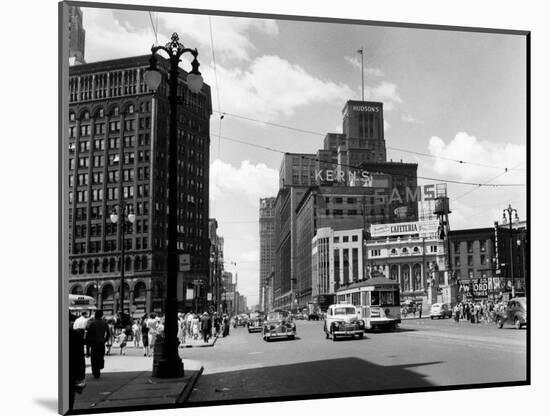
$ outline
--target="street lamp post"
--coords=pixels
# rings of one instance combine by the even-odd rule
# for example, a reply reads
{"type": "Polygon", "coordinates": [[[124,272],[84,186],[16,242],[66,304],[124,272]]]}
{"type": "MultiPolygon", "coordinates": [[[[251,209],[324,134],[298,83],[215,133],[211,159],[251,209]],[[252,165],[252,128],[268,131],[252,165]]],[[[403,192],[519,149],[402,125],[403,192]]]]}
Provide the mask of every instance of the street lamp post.
{"type": "Polygon", "coordinates": [[[116,211],[120,211],[121,219],[119,226],[120,230],[121,264],[120,291],[120,317],[123,321],[124,313],[124,289],[125,267],[125,231],[127,222],[133,224],[135,221],[135,215],[129,205],[128,206],[123,200],[112,212],[110,216],[111,222],[117,224],[119,217],[119,213],[116,211]]]}
{"type": "Polygon", "coordinates": [[[175,33],[171,36],[171,41],[164,46],[153,46],[151,50],[150,67],[143,75],[145,83],[151,90],[156,91],[162,80],[162,75],[157,68],[157,61],[156,54],[163,50],[168,56],[170,65],[168,84],[169,82],[169,103],[170,107],[169,126],[168,211],[168,242],[165,311],[165,335],[163,340],[162,357],[153,364],[153,376],[165,378],[182,377],[184,373],[183,365],[178,350],[179,341],[177,337],[178,326],[177,317],[177,278],[179,266],[177,249],[178,197],[177,105],[179,100],[177,94],[179,71],[178,65],[183,54],[190,53],[194,58],[191,64],[192,70],[187,76],[187,86],[192,93],[198,93],[202,88],[203,80],[199,70],[198,54],[197,49],[185,48],[183,44],[179,42],[179,36],[175,33]]]}
{"type": "Polygon", "coordinates": [[[513,225],[512,214],[516,214],[514,220],[517,221],[519,220],[517,210],[513,208],[509,203],[509,207],[503,210],[503,221],[504,223],[508,222],[509,226],[510,240],[510,261],[509,259],[510,266],[510,270],[512,281],[512,297],[516,296],[515,295],[515,285],[514,268],[513,247],[514,243],[513,238],[513,225]]]}

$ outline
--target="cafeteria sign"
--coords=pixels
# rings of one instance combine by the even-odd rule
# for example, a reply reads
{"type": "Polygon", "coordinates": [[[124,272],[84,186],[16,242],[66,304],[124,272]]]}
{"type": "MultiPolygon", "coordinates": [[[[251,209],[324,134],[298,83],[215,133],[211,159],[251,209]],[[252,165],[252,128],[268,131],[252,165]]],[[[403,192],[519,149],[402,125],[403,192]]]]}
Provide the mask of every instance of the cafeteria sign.
{"type": "Polygon", "coordinates": [[[381,237],[387,236],[386,237],[403,235],[418,234],[424,237],[430,237],[437,232],[438,224],[438,220],[433,220],[429,221],[405,222],[401,223],[379,224],[372,224],[370,227],[370,233],[372,238],[381,237]]]}

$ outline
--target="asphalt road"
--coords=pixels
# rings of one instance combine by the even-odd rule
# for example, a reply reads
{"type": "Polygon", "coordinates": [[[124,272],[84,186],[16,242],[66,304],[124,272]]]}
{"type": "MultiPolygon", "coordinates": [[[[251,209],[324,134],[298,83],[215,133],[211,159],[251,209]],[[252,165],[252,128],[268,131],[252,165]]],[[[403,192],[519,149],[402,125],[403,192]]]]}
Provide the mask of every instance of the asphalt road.
{"type": "Polygon", "coordinates": [[[265,342],[259,333],[249,334],[245,328],[232,329],[229,337],[219,339],[213,348],[187,349],[180,351],[183,359],[200,361],[205,368],[189,400],[196,402],[218,401],[318,394],[377,391],[388,389],[400,389],[499,382],[521,381],[526,379],[526,331],[512,328],[497,329],[493,324],[456,323],[450,319],[442,320],[405,320],[398,331],[367,333],[363,340],[355,339],[334,341],[325,339],[321,322],[297,321],[297,339],[265,342]]]}

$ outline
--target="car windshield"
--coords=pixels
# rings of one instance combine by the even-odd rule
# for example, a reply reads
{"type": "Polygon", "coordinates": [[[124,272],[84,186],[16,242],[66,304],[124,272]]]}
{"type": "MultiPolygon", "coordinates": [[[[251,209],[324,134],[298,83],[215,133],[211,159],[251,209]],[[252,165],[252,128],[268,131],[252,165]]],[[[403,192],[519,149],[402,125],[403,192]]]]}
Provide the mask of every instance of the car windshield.
{"type": "Polygon", "coordinates": [[[336,307],[334,310],[334,314],[337,315],[346,315],[355,314],[356,312],[355,308],[351,307],[336,307]]]}
{"type": "Polygon", "coordinates": [[[286,318],[287,316],[288,315],[281,312],[272,312],[268,314],[267,319],[268,320],[273,321],[278,320],[282,320],[286,318]]]}

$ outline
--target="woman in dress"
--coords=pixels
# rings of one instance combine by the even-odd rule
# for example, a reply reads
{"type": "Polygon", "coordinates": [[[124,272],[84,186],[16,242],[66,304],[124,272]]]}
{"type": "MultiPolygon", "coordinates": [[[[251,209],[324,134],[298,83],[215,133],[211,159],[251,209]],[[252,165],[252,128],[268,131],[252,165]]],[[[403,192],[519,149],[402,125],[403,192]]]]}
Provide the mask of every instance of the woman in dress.
{"type": "Polygon", "coordinates": [[[149,334],[149,329],[147,326],[148,315],[144,314],[142,318],[140,323],[142,340],[143,346],[144,356],[148,357],[150,353],[149,346],[149,339],[148,332],[149,334]]]}

